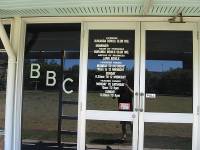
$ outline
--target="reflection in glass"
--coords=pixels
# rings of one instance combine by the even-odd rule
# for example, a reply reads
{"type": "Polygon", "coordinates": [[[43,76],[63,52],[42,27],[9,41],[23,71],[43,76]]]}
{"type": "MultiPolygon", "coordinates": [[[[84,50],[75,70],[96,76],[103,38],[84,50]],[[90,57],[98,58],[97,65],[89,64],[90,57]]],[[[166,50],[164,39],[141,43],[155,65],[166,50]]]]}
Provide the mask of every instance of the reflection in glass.
{"type": "MultiPolygon", "coordinates": [[[[1,49],[0,54],[0,150],[1,148],[3,149],[4,136],[2,135],[4,135],[5,119],[5,109],[6,97],[6,93],[7,77],[7,65],[8,65],[7,63],[8,59],[7,54],[4,48],[2,41],[0,39],[0,51],[1,49]]],[[[8,25],[4,25],[4,27],[9,37],[10,34],[10,27],[12,26],[8,25]]]]}
{"type": "MultiPolygon", "coordinates": [[[[89,32],[88,65],[88,69],[87,92],[87,109],[98,110],[119,110],[118,105],[119,105],[117,100],[119,99],[120,95],[118,92],[120,89],[120,87],[124,87],[125,85],[124,81],[127,80],[127,84],[132,91],[134,87],[134,44],[135,46],[134,40],[135,32],[130,30],[90,30],[89,32]]],[[[130,106],[131,104],[132,98],[128,98],[127,101],[130,101],[130,106]]],[[[129,109],[130,111],[132,106],[131,105],[129,109]]]]}
{"type": "Polygon", "coordinates": [[[77,116],[78,112],[77,108],[78,100],[79,70],[80,37],[80,24],[39,24],[35,25],[27,25],[26,44],[24,67],[24,80],[23,103],[23,108],[22,113],[23,117],[22,124],[22,149],[25,150],[30,149],[47,150],[52,149],[54,150],[59,148],[66,149],[66,147],[76,149],[77,133],[76,134],[77,126],[77,116]],[[31,65],[35,65],[31,71],[31,65]],[[73,91],[69,93],[65,91],[73,91]],[[38,71],[40,72],[37,78],[38,71]],[[70,79],[72,80],[65,80],[70,79]]]}
{"type": "Polygon", "coordinates": [[[192,124],[169,124],[151,123],[145,123],[144,130],[145,135],[144,136],[144,146],[145,148],[154,149],[168,149],[191,150],[192,148],[192,124]]]}
{"type": "Polygon", "coordinates": [[[0,130],[2,131],[4,130],[5,116],[5,109],[6,93],[6,89],[7,73],[7,56],[6,52],[0,52],[0,130]]]}
{"type": "Polygon", "coordinates": [[[34,24],[30,24],[28,25],[28,29],[26,35],[26,50],[37,51],[51,51],[58,52],[62,50],[71,51],[79,51],[80,47],[80,24],[77,24],[70,23],[66,24],[40,24],[38,25],[34,24]]]}
{"type": "MultiPolygon", "coordinates": [[[[70,131],[76,131],[77,129],[77,120],[63,120],[62,123],[62,130],[66,130],[66,129],[70,131]]],[[[76,144],[73,144],[77,142],[77,138],[76,134],[77,135],[76,133],[72,133],[70,136],[67,134],[63,134],[61,138],[63,140],[61,141],[66,141],[71,144],[71,148],[70,146],[71,150],[73,147],[75,150],[76,144]]],[[[71,114],[73,115],[77,113],[76,111],[75,113],[71,114]]]]}
{"type": "Polygon", "coordinates": [[[193,79],[193,45],[192,32],[188,31],[146,31],[146,74],[145,85],[146,95],[145,112],[167,112],[192,113],[193,79]]]}
{"type": "MultiPolygon", "coordinates": [[[[10,36],[10,31],[11,25],[7,24],[5,25],[4,26],[5,30],[8,36],[9,39],[10,36]]],[[[4,47],[2,41],[0,39],[0,49],[4,50],[4,47]]],[[[6,55],[7,55],[7,54],[6,53],[6,55]]]]}
{"type": "Polygon", "coordinates": [[[132,128],[131,123],[127,131],[127,136],[126,140],[122,140],[121,137],[122,137],[121,128],[119,122],[109,121],[87,121],[86,124],[86,146],[88,149],[103,150],[111,149],[124,150],[131,150],[132,148],[132,128]]]}
{"type": "Polygon", "coordinates": [[[0,149],[4,150],[4,135],[5,119],[5,109],[6,95],[6,91],[7,75],[7,56],[6,52],[0,52],[0,149]]]}
{"type": "Polygon", "coordinates": [[[4,136],[2,135],[0,135],[0,149],[3,150],[4,148],[4,136]]]}

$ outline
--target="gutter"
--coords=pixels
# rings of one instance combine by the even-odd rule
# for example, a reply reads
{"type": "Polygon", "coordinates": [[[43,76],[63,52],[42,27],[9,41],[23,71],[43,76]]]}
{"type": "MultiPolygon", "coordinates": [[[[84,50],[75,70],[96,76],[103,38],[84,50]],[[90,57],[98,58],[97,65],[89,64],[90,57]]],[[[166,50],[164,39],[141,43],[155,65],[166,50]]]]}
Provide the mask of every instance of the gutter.
{"type": "Polygon", "coordinates": [[[8,62],[7,75],[7,79],[6,96],[5,121],[5,126],[4,145],[4,150],[12,150],[13,140],[12,142],[13,132],[13,122],[14,120],[13,115],[14,105],[15,87],[15,82],[16,64],[16,56],[12,47],[9,39],[6,32],[1,20],[0,21],[0,37],[5,49],[8,56],[8,62]]]}

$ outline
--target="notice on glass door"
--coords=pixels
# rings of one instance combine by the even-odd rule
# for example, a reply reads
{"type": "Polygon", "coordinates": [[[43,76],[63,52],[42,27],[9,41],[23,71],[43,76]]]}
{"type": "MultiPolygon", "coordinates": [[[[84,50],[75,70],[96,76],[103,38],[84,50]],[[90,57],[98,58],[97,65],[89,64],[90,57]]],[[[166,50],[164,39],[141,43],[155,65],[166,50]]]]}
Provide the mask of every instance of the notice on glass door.
{"type": "Polygon", "coordinates": [[[122,31],[122,30],[118,31],[114,30],[91,30],[89,36],[89,56],[91,56],[96,60],[95,63],[95,81],[96,86],[100,88],[100,96],[103,97],[117,97],[121,96],[115,92],[122,86],[124,86],[124,82],[122,81],[126,79],[126,74],[125,72],[128,68],[126,61],[133,58],[133,50],[134,46],[133,39],[132,39],[134,34],[133,31],[126,30],[122,31]]]}

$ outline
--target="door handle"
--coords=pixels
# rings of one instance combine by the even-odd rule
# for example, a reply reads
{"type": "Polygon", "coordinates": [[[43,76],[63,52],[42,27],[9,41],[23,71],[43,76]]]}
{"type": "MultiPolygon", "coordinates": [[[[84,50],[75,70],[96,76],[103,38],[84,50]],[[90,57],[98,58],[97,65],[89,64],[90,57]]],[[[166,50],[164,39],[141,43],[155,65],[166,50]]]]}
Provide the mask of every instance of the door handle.
{"type": "Polygon", "coordinates": [[[135,114],[132,114],[132,117],[133,119],[137,117],[136,116],[135,114]]]}
{"type": "Polygon", "coordinates": [[[144,93],[140,93],[140,104],[139,111],[142,112],[144,111],[143,106],[144,108],[143,104],[144,106],[144,102],[145,96],[144,98],[145,94],[144,93]]]}
{"type": "Polygon", "coordinates": [[[135,94],[135,110],[136,112],[139,111],[139,93],[137,91],[135,94]]]}

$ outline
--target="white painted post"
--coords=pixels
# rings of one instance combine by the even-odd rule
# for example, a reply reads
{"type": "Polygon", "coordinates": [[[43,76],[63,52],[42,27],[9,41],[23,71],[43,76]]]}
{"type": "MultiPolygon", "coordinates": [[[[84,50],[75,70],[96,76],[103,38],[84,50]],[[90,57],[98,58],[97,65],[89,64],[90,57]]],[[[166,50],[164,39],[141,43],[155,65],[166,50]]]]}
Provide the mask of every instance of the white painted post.
{"type": "Polygon", "coordinates": [[[15,49],[14,49],[17,56],[16,70],[15,95],[14,114],[13,119],[14,117],[13,130],[13,145],[12,150],[21,150],[21,124],[22,98],[23,77],[23,73],[24,51],[25,39],[25,35],[26,27],[25,22],[22,21],[22,18],[18,17],[15,17],[14,19],[14,23],[12,24],[11,37],[11,43],[14,48],[15,46],[15,49]]]}
{"type": "Polygon", "coordinates": [[[4,145],[4,149],[7,150],[12,150],[12,146],[13,142],[12,143],[13,131],[13,122],[14,118],[13,117],[14,101],[15,77],[15,67],[16,62],[13,60],[12,59],[8,59],[8,63],[7,80],[6,97],[6,102],[5,124],[5,135],[4,140],[5,138],[4,145]]]}
{"type": "Polygon", "coordinates": [[[8,55],[8,62],[7,77],[7,81],[6,96],[6,100],[5,125],[5,129],[4,146],[4,150],[12,150],[12,146],[13,128],[13,117],[14,99],[15,81],[15,74],[16,62],[16,58],[12,48],[8,37],[4,27],[1,21],[0,22],[0,37],[3,44],[8,55]]]}

